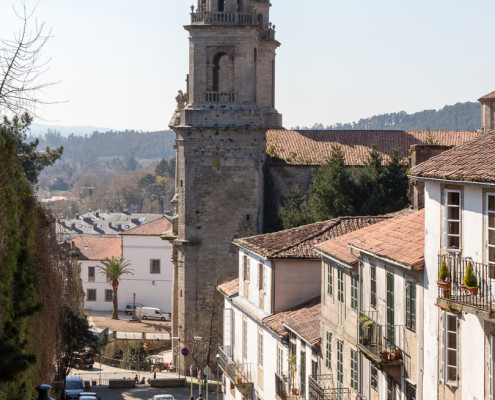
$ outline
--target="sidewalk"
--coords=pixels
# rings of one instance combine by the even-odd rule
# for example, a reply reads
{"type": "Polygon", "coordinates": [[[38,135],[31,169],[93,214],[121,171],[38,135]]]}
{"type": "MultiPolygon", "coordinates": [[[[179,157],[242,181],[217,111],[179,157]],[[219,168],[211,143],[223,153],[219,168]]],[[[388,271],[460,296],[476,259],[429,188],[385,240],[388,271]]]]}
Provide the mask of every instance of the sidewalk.
{"type": "Polygon", "coordinates": [[[119,320],[115,320],[111,318],[111,311],[106,311],[84,310],[88,315],[88,320],[91,330],[98,333],[107,327],[111,331],[141,333],[143,332],[148,333],[170,333],[171,329],[171,321],[142,320],[141,322],[129,322],[131,317],[123,312],[119,312],[119,320]]]}

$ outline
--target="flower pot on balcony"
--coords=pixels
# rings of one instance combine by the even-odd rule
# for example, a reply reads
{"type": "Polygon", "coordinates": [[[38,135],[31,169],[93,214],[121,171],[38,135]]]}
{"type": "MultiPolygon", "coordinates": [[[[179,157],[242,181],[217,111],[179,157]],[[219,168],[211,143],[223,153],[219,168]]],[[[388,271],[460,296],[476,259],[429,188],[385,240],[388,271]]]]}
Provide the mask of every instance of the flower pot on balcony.
{"type": "Polygon", "coordinates": [[[383,360],[388,360],[389,356],[389,352],[387,350],[383,350],[381,353],[381,356],[383,360]]]}
{"type": "Polygon", "coordinates": [[[371,341],[371,337],[369,336],[361,336],[360,339],[360,343],[365,346],[366,346],[370,345],[371,341]]]}
{"type": "Polygon", "coordinates": [[[298,395],[299,390],[297,389],[299,388],[292,388],[291,390],[293,395],[298,395]]]}
{"type": "Polygon", "coordinates": [[[395,349],[394,351],[396,361],[397,360],[401,359],[401,351],[400,349],[395,349]]]}
{"type": "Polygon", "coordinates": [[[478,293],[479,288],[478,286],[474,287],[469,287],[463,284],[461,284],[460,287],[461,287],[461,291],[467,294],[474,295],[475,297],[478,293]]]}
{"type": "Polygon", "coordinates": [[[395,354],[395,352],[391,351],[393,352],[388,353],[388,360],[390,361],[394,361],[396,359],[395,354]]]}
{"type": "Polygon", "coordinates": [[[437,282],[437,286],[442,289],[442,297],[445,298],[450,298],[451,290],[451,282],[442,280],[438,280],[437,282]]]}
{"type": "Polygon", "coordinates": [[[242,377],[236,377],[236,380],[237,384],[242,384],[242,377]]]}

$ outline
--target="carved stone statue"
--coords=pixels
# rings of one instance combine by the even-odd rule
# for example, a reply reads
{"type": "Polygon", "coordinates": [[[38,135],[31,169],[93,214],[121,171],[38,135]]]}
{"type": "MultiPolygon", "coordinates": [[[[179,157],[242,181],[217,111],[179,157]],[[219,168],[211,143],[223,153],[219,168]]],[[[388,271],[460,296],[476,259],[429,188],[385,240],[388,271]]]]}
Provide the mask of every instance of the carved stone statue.
{"type": "Polygon", "coordinates": [[[176,95],[177,106],[177,110],[181,110],[184,109],[187,104],[189,100],[189,97],[187,93],[183,93],[181,89],[177,92],[179,93],[177,97],[176,95]]]}

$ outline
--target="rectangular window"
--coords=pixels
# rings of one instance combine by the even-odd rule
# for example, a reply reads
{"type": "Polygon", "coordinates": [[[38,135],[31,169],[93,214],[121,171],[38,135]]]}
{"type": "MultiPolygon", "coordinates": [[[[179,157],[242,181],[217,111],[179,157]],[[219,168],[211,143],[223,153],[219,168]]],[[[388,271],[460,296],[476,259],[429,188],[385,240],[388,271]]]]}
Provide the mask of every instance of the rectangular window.
{"type": "Polygon", "coordinates": [[[387,311],[387,335],[386,337],[389,344],[394,345],[395,343],[395,320],[394,287],[394,275],[391,273],[387,273],[386,277],[387,297],[387,305],[386,303],[387,311]]]}
{"type": "Polygon", "coordinates": [[[445,228],[445,242],[444,246],[447,251],[460,251],[461,247],[461,191],[457,190],[445,190],[445,206],[444,210],[445,228]]]}
{"type": "Polygon", "coordinates": [[[378,391],[378,371],[376,365],[372,363],[370,363],[370,378],[371,388],[376,391],[378,391]]]}
{"type": "Polygon", "coordinates": [[[344,388],[343,387],[343,348],[344,344],[343,341],[338,340],[337,343],[337,379],[338,389],[344,388]]]}
{"type": "Polygon", "coordinates": [[[327,332],[326,335],[326,353],[325,364],[327,369],[331,369],[331,362],[332,342],[332,334],[329,332],[327,332]]]}
{"type": "Polygon", "coordinates": [[[359,390],[358,389],[358,378],[357,357],[357,353],[355,350],[351,349],[351,367],[350,365],[351,373],[351,388],[355,391],[359,390]]]}
{"type": "Polygon", "coordinates": [[[406,285],[406,328],[415,333],[416,315],[416,284],[407,280],[406,285]]]}
{"type": "Polygon", "coordinates": [[[408,400],[416,400],[416,385],[415,385],[410,382],[406,380],[405,383],[405,399],[408,400]]]}
{"type": "Polygon", "coordinates": [[[312,359],[311,362],[311,374],[314,376],[319,375],[318,361],[316,359],[312,359]]]}
{"type": "Polygon", "coordinates": [[[262,263],[259,263],[259,291],[264,290],[264,267],[262,263]]]}
{"type": "Polygon", "coordinates": [[[258,337],[258,363],[260,367],[263,367],[263,332],[259,332],[258,337]]]}
{"type": "Polygon", "coordinates": [[[153,274],[159,274],[161,273],[161,269],[160,260],[158,259],[152,259],[154,260],[150,260],[150,273],[153,274]]]}
{"type": "Polygon", "coordinates": [[[112,290],[105,290],[105,300],[106,302],[110,302],[113,301],[113,296],[112,298],[113,292],[112,290]]]}
{"type": "Polygon", "coordinates": [[[330,296],[334,295],[333,294],[333,270],[332,265],[328,262],[326,262],[327,270],[327,294],[330,296]]]}
{"type": "Polygon", "coordinates": [[[300,395],[304,397],[305,399],[306,387],[306,352],[301,350],[300,353],[300,378],[301,388],[300,395]]]}
{"type": "Polygon", "coordinates": [[[338,301],[342,304],[344,304],[344,272],[341,270],[339,269],[337,270],[338,274],[338,301]]]}
{"type": "Polygon", "coordinates": [[[243,319],[242,330],[243,339],[242,348],[242,355],[244,360],[247,359],[247,320],[245,319],[243,319]]]}
{"type": "Polygon", "coordinates": [[[351,276],[351,308],[356,311],[357,311],[358,307],[358,277],[356,276],[351,276]]]}
{"type": "Polygon", "coordinates": [[[89,266],[88,269],[88,282],[94,282],[95,280],[95,267],[93,266],[89,266]]]}
{"type": "Polygon", "coordinates": [[[87,301],[96,301],[96,289],[87,289],[87,301]]]}
{"type": "Polygon", "coordinates": [[[243,275],[244,280],[249,282],[250,278],[250,266],[249,257],[246,255],[244,255],[243,262],[243,267],[244,277],[243,275]]]}
{"type": "Polygon", "coordinates": [[[370,264],[370,278],[371,276],[370,283],[370,291],[371,295],[370,300],[371,308],[372,306],[375,310],[376,309],[377,301],[377,294],[376,273],[376,265],[370,264]]]}
{"type": "Polygon", "coordinates": [[[487,260],[490,270],[490,278],[495,280],[495,194],[487,194],[486,205],[487,213],[486,211],[487,225],[486,235],[487,245],[487,260]]]}
{"type": "Polygon", "coordinates": [[[458,324],[457,315],[445,313],[445,335],[444,339],[445,343],[444,346],[445,382],[450,383],[457,384],[458,378],[458,324]]]}
{"type": "Polygon", "coordinates": [[[284,351],[282,347],[278,347],[277,350],[277,373],[279,377],[281,377],[285,374],[284,367],[284,351]]]}

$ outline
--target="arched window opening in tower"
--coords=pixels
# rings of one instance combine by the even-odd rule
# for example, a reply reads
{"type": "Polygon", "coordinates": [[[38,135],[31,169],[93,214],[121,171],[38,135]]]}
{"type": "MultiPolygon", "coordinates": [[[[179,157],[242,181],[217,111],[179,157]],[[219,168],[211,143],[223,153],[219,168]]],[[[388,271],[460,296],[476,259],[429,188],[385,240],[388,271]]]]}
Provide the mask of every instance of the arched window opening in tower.
{"type": "Polygon", "coordinates": [[[225,8],[225,0],[218,0],[218,11],[223,12],[225,8]]]}
{"type": "Polygon", "coordinates": [[[230,57],[226,53],[222,52],[217,54],[214,58],[213,83],[213,90],[216,92],[230,92],[233,90],[233,86],[231,70],[230,66],[231,64],[230,57]]]}

